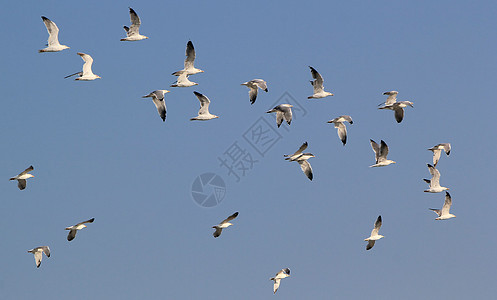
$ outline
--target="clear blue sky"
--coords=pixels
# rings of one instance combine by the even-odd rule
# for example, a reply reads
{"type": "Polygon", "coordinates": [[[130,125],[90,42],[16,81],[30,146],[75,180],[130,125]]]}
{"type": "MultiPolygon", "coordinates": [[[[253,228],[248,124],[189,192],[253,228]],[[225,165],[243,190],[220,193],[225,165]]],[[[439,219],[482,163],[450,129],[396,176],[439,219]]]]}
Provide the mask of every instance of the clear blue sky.
{"type": "Polygon", "coordinates": [[[496,203],[492,190],[496,177],[495,91],[497,58],[496,1],[326,1],[307,3],[299,1],[270,2],[144,1],[10,1],[4,4],[0,73],[2,93],[0,125],[2,138],[0,231],[2,242],[0,289],[2,299],[150,299],[462,299],[495,297],[496,203]],[[243,135],[260,117],[274,122],[265,112],[287,91],[308,113],[297,116],[287,132],[285,124],[276,131],[282,136],[262,158],[245,142],[243,135]],[[450,158],[443,154],[438,165],[442,185],[450,187],[456,219],[439,222],[428,208],[440,208],[445,195],[423,193],[432,153],[425,149],[442,142],[453,143],[450,158]],[[211,171],[223,177],[227,185],[225,200],[211,209],[195,204],[189,191],[196,176],[211,171]],[[236,140],[259,161],[237,183],[219,164],[218,159],[236,140]],[[182,68],[186,41],[192,40],[197,51],[196,66],[206,71],[190,78],[200,85],[193,88],[168,88],[175,78],[169,74],[182,68]],[[414,101],[401,124],[396,124],[392,112],[377,110],[376,105],[385,99],[381,92],[399,90],[399,100],[414,101]],[[282,155],[294,152],[304,141],[308,140],[315,180],[307,180],[297,164],[284,161],[282,155]],[[72,48],[58,53],[37,53],[48,39],[41,15],[57,22],[60,42],[72,48]],[[129,25],[128,5],[136,10],[142,21],[141,33],[151,38],[140,42],[119,42],[124,35],[123,25],[129,25]],[[103,78],[92,82],[79,82],[62,77],[80,70],[83,62],[76,52],[88,53],[94,57],[93,71],[103,78]],[[386,140],[395,164],[384,168],[368,168],[375,160],[368,139],[386,140]],[[311,93],[309,64],[325,77],[325,87],[336,95],[320,100],[306,100],[311,93]],[[211,112],[221,118],[205,122],[189,122],[200,106],[192,91],[196,90],[211,98],[211,112]],[[156,89],[172,90],[166,97],[168,112],[166,123],[161,121],[151,101],[140,97],[156,89]],[[329,120],[343,114],[351,115],[355,124],[348,126],[349,140],[344,148],[329,120]],[[247,89],[239,84],[258,77],[267,80],[269,93],[260,93],[256,103],[250,106],[247,89]],[[383,217],[382,238],[371,251],[365,251],[366,239],[380,213],[383,217]],[[32,164],[36,168],[24,192],[7,179],[32,164]],[[28,249],[49,244],[53,254],[37,270],[28,249]],[[232,227],[214,240],[211,227],[235,211],[241,212],[232,227]],[[64,228],[92,217],[96,219],[69,244],[64,228]],[[293,270],[274,297],[270,277],[285,266],[293,270]]]}

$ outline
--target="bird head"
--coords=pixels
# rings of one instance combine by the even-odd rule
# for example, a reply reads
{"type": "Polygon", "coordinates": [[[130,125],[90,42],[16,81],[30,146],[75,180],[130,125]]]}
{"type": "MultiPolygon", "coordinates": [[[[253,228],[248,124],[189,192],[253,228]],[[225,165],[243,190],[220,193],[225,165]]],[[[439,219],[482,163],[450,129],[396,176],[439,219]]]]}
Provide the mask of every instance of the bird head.
{"type": "Polygon", "coordinates": [[[26,174],[27,178],[31,178],[35,176],[31,174],[27,174],[27,176],[26,174]]]}
{"type": "Polygon", "coordinates": [[[100,76],[96,75],[96,78],[102,78],[100,76]]]}

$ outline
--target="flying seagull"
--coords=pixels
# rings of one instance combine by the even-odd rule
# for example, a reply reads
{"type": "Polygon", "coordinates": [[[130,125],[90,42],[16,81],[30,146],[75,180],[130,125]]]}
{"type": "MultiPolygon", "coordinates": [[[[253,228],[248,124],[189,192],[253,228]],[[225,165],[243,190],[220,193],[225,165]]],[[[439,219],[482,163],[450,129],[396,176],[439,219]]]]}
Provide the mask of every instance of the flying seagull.
{"type": "Polygon", "coordinates": [[[137,41],[149,38],[139,33],[139,28],[141,24],[141,23],[140,19],[135,11],[130,7],[129,8],[129,9],[131,25],[130,27],[124,26],[123,27],[126,32],[127,37],[119,40],[122,41],[137,41]]]}
{"type": "Polygon", "coordinates": [[[345,146],[347,139],[347,130],[345,125],[344,122],[348,122],[353,125],[353,121],[351,117],[347,115],[343,115],[327,122],[329,123],[333,123],[335,127],[336,128],[337,128],[338,135],[344,146],[345,146]]]}
{"type": "Polygon", "coordinates": [[[368,243],[366,247],[366,250],[368,250],[372,249],[375,243],[375,241],[380,239],[384,237],[384,236],[378,234],[380,228],[382,224],[382,219],[380,214],[377,219],[374,225],[374,228],[371,233],[370,237],[369,237],[364,240],[369,242],[368,243]]]}
{"type": "Polygon", "coordinates": [[[252,105],[253,104],[254,104],[256,100],[258,92],[258,87],[266,92],[268,92],[267,85],[266,81],[265,81],[261,79],[253,79],[253,80],[240,84],[246,86],[250,89],[249,93],[249,97],[252,105]]]}
{"type": "Polygon", "coordinates": [[[198,85],[198,83],[193,82],[188,79],[188,76],[186,72],[179,75],[179,76],[177,80],[171,87],[190,87],[196,85],[198,85]]]}
{"type": "Polygon", "coordinates": [[[408,106],[413,107],[413,102],[407,101],[401,101],[397,102],[396,99],[396,95],[399,93],[396,91],[391,91],[389,92],[382,93],[389,96],[386,101],[384,106],[379,108],[380,109],[384,109],[393,110],[395,118],[398,123],[402,122],[404,115],[404,108],[408,106]]]}
{"type": "Polygon", "coordinates": [[[147,95],[141,97],[144,98],[151,97],[158,111],[160,117],[162,118],[163,122],[165,122],[166,116],[166,107],[164,98],[165,94],[171,92],[167,90],[156,90],[147,95]]]}
{"type": "Polygon", "coordinates": [[[18,182],[18,187],[20,190],[24,190],[26,187],[26,179],[34,177],[35,176],[28,173],[34,170],[33,166],[30,166],[18,175],[9,179],[10,180],[17,180],[18,182]]]}
{"type": "Polygon", "coordinates": [[[437,167],[436,166],[440,158],[441,152],[443,149],[448,157],[450,154],[451,148],[451,144],[449,143],[442,143],[428,149],[429,150],[433,152],[433,166],[437,167]]]}
{"type": "Polygon", "coordinates": [[[42,253],[46,253],[45,254],[49,259],[50,255],[50,250],[48,246],[41,246],[27,251],[29,252],[27,253],[33,253],[37,268],[39,268],[41,264],[42,258],[42,253]]]}
{"type": "Polygon", "coordinates": [[[289,126],[291,124],[292,118],[292,112],[291,107],[292,109],[293,105],[287,104],[281,104],[266,112],[267,113],[271,113],[276,112],[276,119],[277,127],[279,128],[283,121],[283,119],[285,119],[289,126]]]}
{"type": "Polygon", "coordinates": [[[101,77],[93,73],[91,68],[93,61],[92,57],[90,55],[83,53],[78,52],[77,54],[80,55],[84,62],[85,62],[83,66],[83,71],[72,74],[65,77],[63,78],[68,78],[75,75],[80,75],[75,80],[91,81],[101,77]]]}
{"type": "Polygon", "coordinates": [[[212,228],[216,229],[213,235],[216,238],[220,236],[222,232],[223,229],[233,225],[233,224],[229,222],[237,217],[239,213],[237,212],[236,212],[221,222],[217,225],[213,226],[212,228]]]}
{"type": "Polygon", "coordinates": [[[302,145],[294,154],[290,155],[285,155],[284,154],[285,160],[292,161],[297,161],[305,175],[312,181],[313,179],[313,175],[312,168],[310,164],[307,160],[310,158],[315,157],[313,154],[309,153],[301,153],[307,148],[308,144],[309,143],[305,142],[302,145]]]}
{"type": "Polygon", "coordinates": [[[390,160],[388,160],[387,157],[389,150],[389,149],[386,143],[382,140],[381,141],[381,146],[379,146],[376,142],[371,139],[370,140],[370,141],[372,148],[375,153],[376,164],[369,166],[372,167],[380,167],[389,165],[397,162],[390,160]]]}
{"type": "Polygon", "coordinates": [[[430,209],[432,208],[429,209],[433,211],[439,216],[434,220],[444,220],[456,217],[455,215],[449,213],[451,205],[452,205],[452,200],[450,195],[447,191],[446,194],[444,204],[441,210],[439,209],[430,209]]]}
{"type": "Polygon", "coordinates": [[[43,16],[41,17],[46,27],[49,34],[48,42],[47,47],[38,51],[39,53],[46,52],[56,52],[60,51],[71,48],[65,45],[61,45],[58,40],[58,36],[59,30],[57,26],[54,22],[47,18],[43,16]]]}
{"type": "Polygon", "coordinates": [[[183,74],[190,75],[192,75],[203,72],[205,71],[198,69],[194,67],[194,62],[196,57],[196,53],[192,42],[188,41],[186,49],[186,58],[184,62],[184,69],[173,73],[172,75],[179,76],[183,74]]]}
{"type": "Polygon", "coordinates": [[[429,164],[427,164],[429,171],[432,176],[431,180],[427,179],[423,180],[429,184],[429,189],[423,191],[425,192],[434,193],[438,193],[444,191],[449,190],[449,188],[443,187],[441,187],[439,183],[440,177],[440,172],[433,166],[429,164]]]}
{"type": "Polygon", "coordinates": [[[315,80],[310,82],[313,87],[314,93],[313,91],[313,95],[308,97],[308,99],[314,99],[323,98],[329,96],[333,96],[333,94],[329,92],[325,92],[324,89],[323,82],[324,82],[323,78],[313,67],[309,66],[312,76],[315,80]]]}
{"type": "Polygon", "coordinates": [[[202,94],[195,91],[193,92],[200,102],[200,108],[198,112],[198,116],[190,119],[191,121],[196,120],[203,120],[201,121],[210,120],[215,118],[219,118],[218,116],[210,114],[209,109],[210,101],[208,97],[202,94]]]}
{"type": "Polygon", "coordinates": [[[274,281],[273,290],[274,294],[276,293],[280,285],[281,278],[282,279],[290,276],[290,269],[288,268],[286,268],[281,270],[275,275],[276,276],[269,279],[273,281],[274,281]]]}
{"type": "Polygon", "coordinates": [[[87,226],[83,224],[90,223],[94,222],[94,218],[88,220],[77,224],[69,227],[66,227],[65,230],[69,230],[69,233],[66,240],[71,241],[75,238],[77,231],[87,227],[87,226]]]}

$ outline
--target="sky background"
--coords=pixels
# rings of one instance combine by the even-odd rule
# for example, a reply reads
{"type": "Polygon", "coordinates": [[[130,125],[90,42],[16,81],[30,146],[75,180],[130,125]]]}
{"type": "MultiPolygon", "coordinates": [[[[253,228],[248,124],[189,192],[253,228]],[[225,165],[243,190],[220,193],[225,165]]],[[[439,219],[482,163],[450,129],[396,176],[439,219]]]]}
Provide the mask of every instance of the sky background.
{"type": "Polygon", "coordinates": [[[448,299],[493,298],[496,293],[497,250],[495,213],[497,206],[492,188],[496,178],[495,90],[497,58],[496,1],[432,1],[289,1],[215,2],[193,1],[84,1],[10,1],[4,4],[0,72],[2,91],[0,126],[1,197],[0,226],[2,245],[0,292],[2,299],[195,299],[448,299]],[[297,114],[288,131],[285,123],[277,131],[282,136],[262,158],[243,138],[243,134],[261,117],[277,128],[266,111],[285,93],[306,109],[306,116],[297,114]],[[441,208],[445,194],[424,194],[432,156],[428,148],[445,141],[453,144],[450,158],[443,154],[437,167],[441,173],[441,185],[450,187],[456,219],[437,221],[429,208],[441,208]],[[200,207],[190,196],[193,179],[205,172],[219,173],[227,185],[224,201],[212,208],[200,207]],[[237,182],[217,161],[235,141],[259,161],[237,182]],[[200,85],[190,88],[168,88],[177,79],[169,74],[182,68],[187,40],[193,40],[197,54],[196,66],[206,72],[189,77],[200,85]],[[391,111],[378,111],[377,104],[385,100],[383,91],[399,90],[398,99],[414,101],[414,108],[407,107],[404,122],[397,124],[391,111]],[[72,48],[56,53],[36,53],[45,46],[48,35],[40,16],[46,16],[58,24],[60,42],[72,48]],[[286,162],[281,155],[293,153],[306,140],[315,179],[309,182],[296,163],[286,162]],[[368,140],[386,141],[397,164],[382,168],[368,168],[375,160],[368,140]],[[129,21],[128,6],[134,8],[143,22],[139,32],[151,38],[140,42],[119,42],[129,21]],[[83,62],[76,52],[88,53],[94,58],[93,71],[103,79],[83,83],[62,77],[81,70],[83,62]],[[336,95],[320,100],[306,100],[311,93],[309,65],[317,69],[325,79],[325,88],[336,95]],[[167,120],[163,123],[150,99],[140,98],[157,88],[172,90],[166,96],[167,120]],[[194,89],[211,98],[210,111],[221,118],[204,122],[190,122],[200,107],[194,89]],[[260,93],[255,105],[250,105],[247,88],[239,84],[258,77],[268,81],[269,93],[260,93]],[[343,147],[330,120],[344,114],[352,116],[347,145],[343,147]],[[380,234],[386,236],[367,252],[364,247],[378,214],[384,218],[380,234]],[[219,239],[212,238],[213,226],[237,210],[240,215],[219,239]],[[53,254],[37,269],[29,249],[48,244],[53,254]],[[15,182],[7,180],[31,165],[35,168],[25,190],[19,191],[15,182]],[[95,221],[68,243],[64,228],[93,217],[95,221]],[[286,266],[292,270],[274,297],[270,277],[286,266]]]}

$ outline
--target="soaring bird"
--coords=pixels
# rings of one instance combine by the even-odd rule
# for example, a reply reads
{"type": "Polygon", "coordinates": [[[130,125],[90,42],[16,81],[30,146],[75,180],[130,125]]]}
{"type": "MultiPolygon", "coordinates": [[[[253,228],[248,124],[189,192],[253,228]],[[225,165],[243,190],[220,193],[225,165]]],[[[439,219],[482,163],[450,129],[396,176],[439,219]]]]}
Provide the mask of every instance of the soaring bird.
{"type": "Polygon", "coordinates": [[[126,32],[127,37],[119,40],[122,41],[137,41],[149,38],[139,33],[139,28],[141,24],[141,21],[136,12],[130,7],[129,8],[129,9],[131,25],[130,27],[124,26],[123,27],[126,32]]]}
{"type": "Polygon", "coordinates": [[[35,176],[28,173],[34,170],[33,166],[30,166],[18,175],[9,179],[10,180],[17,180],[18,182],[18,187],[20,190],[24,190],[26,187],[26,179],[34,177],[35,176]]]}
{"type": "Polygon", "coordinates": [[[77,231],[87,227],[87,226],[83,224],[90,223],[94,222],[94,218],[88,220],[77,224],[69,227],[66,227],[65,230],[69,230],[69,233],[66,240],[71,241],[75,238],[77,231]]]}
{"type": "Polygon", "coordinates": [[[333,123],[335,128],[337,128],[338,135],[344,146],[345,146],[347,139],[347,130],[345,125],[344,122],[348,122],[353,125],[353,121],[351,117],[347,115],[343,115],[327,122],[329,123],[333,123]]]}
{"type": "Polygon", "coordinates": [[[49,259],[50,255],[50,250],[48,246],[41,246],[27,251],[29,252],[27,253],[33,253],[37,268],[39,268],[41,264],[42,258],[42,253],[46,253],[45,254],[49,259]]]}
{"type": "Polygon", "coordinates": [[[441,187],[439,182],[440,178],[440,172],[433,166],[429,164],[427,164],[429,171],[432,176],[431,180],[427,179],[423,179],[425,182],[429,184],[429,189],[423,191],[425,192],[434,193],[438,193],[444,191],[449,190],[449,188],[443,187],[441,187]]]}
{"type": "Polygon", "coordinates": [[[194,86],[199,84],[194,82],[193,82],[188,79],[188,74],[185,72],[180,75],[175,83],[170,86],[173,87],[189,87],[194,86]]]}
{"type": "Polygon", "coordinates": [[[71,48],[65,45],[61,45],[58,40],[58,36],[59,30],[57,26],[54,22],[47,18],[43,16],[41,17],[46,27],[49,34],[48,42],[47,47],[38,51],[39,53],[46,52],[56,52],[60,51],[71,48]]]}
{"type": "Polygon", "coordinates": [[[254,79],[247,82],[240,84],[246,86],[250,89],[249,92],[249,97],[252,105],[253,104],[254,104],[256,100],[258,92],[258,89],[265,90],[263,91],[268,92],[267,85],[266,81],[265,81],[261,79],[254,79]]]}
{"type": "Polygon", "coordinates": [[[144,98],[151,97],[158,111],[159,115],[163,121],[164,122],[165,122],[166,116],[166,106],[164,98],[166,93],[167,93],[171,92],[167,90],[157,90],[152,92],[147,95],[141,97],[144,98]]]}
{"type": "Polygon", "coordinates": [[[280,285],[281,278],[282,279],[290,276],[290,269],[288,268],[286,268],[281,270],[275,275],[276,276],[269,279],[273,281],[274,281],[273,290],[274,294],[276,293],[280,285]]]}
{"type": "Polygon", "coordinates": [[[211,227],[215,229],[215,231],[212,235],[216,238],[220,236],[222,232],[223,229],[233,225],[233,224],[229,222],[234,219],[238,216],[238,214],[240,213],[236,212],[235,213],[231,215],[227,218],[221,222],[217,225],[213,225],[215,226],[211,227]]]}
{"type": "Polygon", "coordinates": [[[196,53],[192,42],[188,41],[186,49],[186,58],[184,62],[184,69],[173,73],[172,75],[179,76],[183,74],[190,75],[192,75],[203,72],[205,71],[198,69],[194,67],[194,62],[196,57],[196,53]]]}
{"type": "Polygon", "coordinates": [[[382,140],[381,141],[381,146],[379,146],[376,142],[371,139],[370,140],[370,141],[372,148],[375,153],[376,164],[369,166],[372,167],[380,167],[389,165],[397,162],[390,160],[388,160],[387,157],[389,150],[389,149],[386,143],[382,140]]]}
{"type": "Polygon", "coordinates": [[[314,79],[314,81],[310,81],[310,82],[313,87],[313,95],[308,97],[308,99],[314,99],[323,98],[329,96],[333,96],[333,93],[328,92],[324,91],[324,89],[323,82],[324,82],[323,78],[313,67],[309,66],[312,76],[314,79]]]}
{"type": "Polygon", "coordinates": [[[374,245],[376,240],[378,240],[384,237],[385,236],[381,235],[378,234],[380,227],[381,229],[382,221],[381,214],[377,219],[374,225],[374,228],[371,233],[370,237],[369,237],[364,240],[369,242],[368,243],[366,247],[366,250],[370,250],[374,245]]]}
{"type": "Polygon", "coordinates": [[[451,148],[451,144],[449,143],[440,143],[442,144],[438,144],[433,147],[428,149],[429,150],[433,152],[433,165],[435,168],[440,158],[441,152],[443,149],[445,153],[448,157],[450,154],[451,148]]]}
{"type": "Polygon", "coordinates": [[[215,118],[219,118],[219,117],[210,113],[209,110],[210,101],[208,97],[202,94],[195,91],[193,92],[200,102],[200,108],[198,112],[198,116],[190,119],[191,121],[196,120],[202,120],[200,121],[210,120],[215,118]]]}
{"type": "Polygon", "coordinates": [[[288,155],[284,155],[285,159],[285,160],[292,161],[297,161],[305,175],[312,181],[313,177],[313,173],[312,168],[310,164],[307,160],[310,158],[315,157],[312,153],[303,153],[303,151],[307,148],[308,144],[307,142],[304,142],[301,146],[294,154],[288,155]]]}
{"type": "Polygon", "coordinates": [[[83,53],[78,52],[77,54],[80,55],[84,62],[85,62],[83,66],[83,71],[72,74],[65,77],[63,78],[68,78],[75,75],[80,75],[75,80],[91,81],[101,77],[93,73],[91,67],[92,67],[93,59],[90,55],[83,53]]]}
{"type": "Polygon", "coordinates": [[[455,215],[449,213],[452,204],[452,200],[450,195],[447,191],[446,194],[444,204],[441,210],[439,209],[430,209],[432,208],[429,209],[433,211],[439,216],[435,219],[438,220],[444,220],[456,217],[455,215]]]}
{"type": "Polygon", "coordinates": [[[287,104],[281,104],[266,112],[267,113],[271,113],[276,112],[276,121],[278,128],[279,128],[283,121],[283,118],[290,126],[292,119],[292,112],[291,107],[292,109],[293,105],[287,104]]]}
{"type": "Polygon", "coordinates": [[[397,91],[392,91],[383,93],[385,95],[389,95],[386,101],[384,106],[379,108],[380,109],[384,109],[393,110],[395,118],[398,123],[402,122],[404,115],[404,108],[408,106],[413,107],[413,102],[407,101],[401,101],[397,102],[396,97],[398,93],[397,91]]]}

